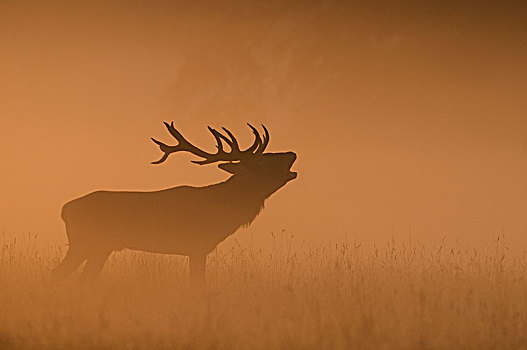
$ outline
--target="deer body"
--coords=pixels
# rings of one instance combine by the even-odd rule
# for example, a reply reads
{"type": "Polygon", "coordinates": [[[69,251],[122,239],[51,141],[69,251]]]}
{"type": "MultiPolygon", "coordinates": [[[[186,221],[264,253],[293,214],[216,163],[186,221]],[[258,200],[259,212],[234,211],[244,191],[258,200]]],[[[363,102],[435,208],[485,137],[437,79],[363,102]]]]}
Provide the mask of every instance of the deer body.
{"type": "MultiPolygon", "coordinates": [[[[218,152],[214,157],[229,158],[229,163],[218,164],[221,169],[233,174],[229,179],[223,182],[203,187],[180,186],[151,192],[135,192],[97,191],[71,201],[65,204],[62,211],[62,217],[65,223],[69,244],[68,252],[62,263],[54,269],[53,275],[60,279],[74,271],[83,261],[88,261],[81,277],[90,279],[98,275],[108,257],[113,251],[125,248],[157,253],[186,255],[190,257],[191,278],[196,281],[202,281],[204,277],[206,255],[242,225],[249,225],[263,208],[265,199],[297,176],[288,170],[297,157],[293,152],[264,154],[252,153],[268,142],[268,135],[262,143],[257,132],[254,146],[250,157],[242,156],[234,137],[229,131],[232,153],[224,152],[219,138],[229,140],[211,128],[219,145],[218,152]],[[239,162],[233,163],[237,150],[239,162]]],[[[168,131],[178,136],[179,146],[168,146],[155,140],[166,154],[158,163],[165,161],[170,153],[188,149],[177,148],[186,143],[191,146],[172,126],[167,124],[168,131]]],[[[219,161],[200,150],[205,162],[219,161]]]]}
{"type": "Polygon", "coordinates": [[[221,242],[243,225],[252,222],[263,206],[264,197],[256,196],[239,185],[234,177],[225,182],[205,187],[180,186],[153,192],[124,192],[98,191],[72,201],[64,206],[62,216],[68,229],[70,244],[79,243],[86,246],[107,246],[112,249],[128,248],[152,252],[188,255],[198,252],[210,252],[221,242]],[[76,237],[75,225],[82,229],[76,237]]]}

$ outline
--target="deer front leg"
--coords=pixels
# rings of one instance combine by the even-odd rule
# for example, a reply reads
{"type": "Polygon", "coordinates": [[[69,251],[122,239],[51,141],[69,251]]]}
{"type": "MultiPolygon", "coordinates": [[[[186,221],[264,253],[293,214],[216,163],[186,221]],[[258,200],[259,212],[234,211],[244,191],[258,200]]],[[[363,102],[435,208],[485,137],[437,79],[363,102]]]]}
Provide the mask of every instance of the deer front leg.
{"type": "Polygon", "coordinates": [[[207,253],[203,254],[196,254],[189,256],[190,270],[190,276],[192,284],[196,286],[203,286],[205,281],[205,273],[206,261],[207,253]]]}

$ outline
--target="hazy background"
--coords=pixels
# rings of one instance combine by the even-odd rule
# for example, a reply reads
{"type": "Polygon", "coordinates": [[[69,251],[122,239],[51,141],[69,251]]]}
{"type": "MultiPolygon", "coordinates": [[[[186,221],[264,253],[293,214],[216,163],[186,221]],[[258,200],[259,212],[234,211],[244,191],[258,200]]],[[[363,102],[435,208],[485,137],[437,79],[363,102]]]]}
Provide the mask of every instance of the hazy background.
{"type": "Polygon", "coordinates": [[[214,165],[200,167],[190,163],[191,155],[173,155],[164,165],[149,165],[161,155],[149,137],[172,142],[161,121],[172,121],[191,141],[212,151],[214,143],[205,126],[230,127],[245,145],[252,141],[246,122],[266,124],[271,133],[270,151],[297,151],[299,158],[294,168],[300,176],[271,198],[251,229],[263,245],[271,232],[286,229],[300,239],[315,240],[327,237],[382,241],[392,237],[430,239],[487,239],[501,233],[517,244],[527,243],[527,7],[520,2],[464,1],[382,2],[282,2],[110,1],[36,2],[0,0],[0,230],[18,234],[30,232],[64,239],[64,232],[59,214],[61,206],[69,200],[97,189],[126,190],[154,190],[182,184],[204,185],[228,178],[214,165]]]}

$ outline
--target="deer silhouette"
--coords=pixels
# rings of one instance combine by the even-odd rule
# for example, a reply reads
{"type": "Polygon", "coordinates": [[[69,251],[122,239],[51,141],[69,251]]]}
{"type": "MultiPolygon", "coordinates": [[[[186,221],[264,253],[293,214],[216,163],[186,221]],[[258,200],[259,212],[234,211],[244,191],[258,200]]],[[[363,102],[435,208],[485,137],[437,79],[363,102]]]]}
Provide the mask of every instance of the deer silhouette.
{"type": "Polygon", "coordinates": [[[248,148],[241,151],[237,138],[227,129],[222,127],[224,134],[208,126],[216,142],[217,153],[209,153],[193,145],[171,124],[164,122],[171,135],[178,141],[178,145],[168,145],[152,138],[164,154],[155,164],[163,163],[173,152],[188,152],[201,158],[191,162],[201,165],[221,162],[217,167],[233,175],[226,181],[202,187],[179,186],[151,192],[113,191],[96,191],[64,204],[61,215],[65,223],[69,246],[65,259],[51,272],[54,278],[60,280],[72,273],[86,260],[86,265],[81,274],[81,279],[93,279],[100,273],[107,259],[114,250],[128,249],[167,254],[189,255],[191,280],[199,283],[204,281],[207,255],[221,242],[243,225],[250,225],[263,208],[265,200],[287,183],[297,177],[297,173],[289,170],[297,158],[294,152],[264,153],[270,139],[268,131],[263,124],[264,135],[260,135],[257,129],[248,124],[254,135],[254,143],[248,148]],[[224,142],[229,149],[224,149],[224,142]]]}

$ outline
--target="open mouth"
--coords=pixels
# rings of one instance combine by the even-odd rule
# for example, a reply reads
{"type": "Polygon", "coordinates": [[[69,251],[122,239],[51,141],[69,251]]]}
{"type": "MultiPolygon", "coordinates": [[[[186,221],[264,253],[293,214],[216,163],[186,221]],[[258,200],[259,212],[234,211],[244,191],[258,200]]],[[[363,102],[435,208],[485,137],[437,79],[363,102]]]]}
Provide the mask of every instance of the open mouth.
{"type": "Polygon", "coordinates": [[[291,171],[291,167],[293,166],[294,160],[289,166],[287,170],[288,175],[289,179],[290,180],[295,179],[297,176],[297,172],[293,171],[291,171]]]}
{"type": "Polygon", "coordinates": [[[291,180],[297,178],[297,172],[293,171],[291,171],[291,167],[292,167],[297,158],[296,154],[290,152],[291,158],[289,165],[287,169],[288,175],[288,179],[291,180]]]}

